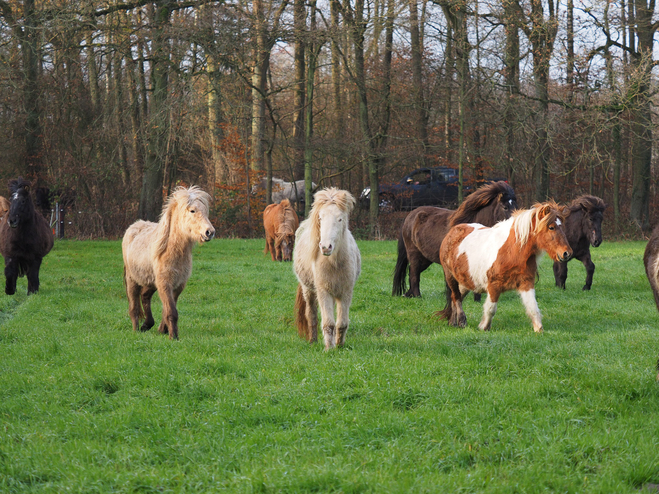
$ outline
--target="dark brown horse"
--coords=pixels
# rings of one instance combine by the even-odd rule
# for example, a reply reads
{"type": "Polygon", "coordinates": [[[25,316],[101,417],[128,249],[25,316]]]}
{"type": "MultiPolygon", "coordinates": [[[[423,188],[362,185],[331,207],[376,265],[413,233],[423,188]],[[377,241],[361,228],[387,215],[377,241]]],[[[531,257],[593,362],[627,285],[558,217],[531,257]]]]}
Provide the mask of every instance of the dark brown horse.
{"type": "Polygon", "coordinates": [[[515,193],[511,186],[504,181],[498,181],[483,186],[467,197],[460,207],[456,211],[428,206],[420,207],[414,210],[405,218],[398,241],[398,256],[394,274],[392,296],[401,296],[406,289],[405,279],[409,268],[410,289],[405,293],[405,297],[420,297],[420,274],[433,263],[440,264],[439,253],[441,243],[451,226],[462,223],[479,223],[490,227],[498,222],[509,218],[517,206],[515,193]]]}
{"type": "Polygon", "coordinates": [[[17,277],[26,275],[28,282],[28,295],[39,291],[39,272],[42,260],[53,247],[53,237],[50,227],[45,219],[35,208],[30,193],[30,183],[20,178],[9,181],[9,189],[11,194],[9,202],[9,209],[4,218],[0,223],[0,252],[5,259],[6,294],[13,295],[16,290],[17,277]]]}
{"type": "MultiPolygon", "coordinates": [[[[573,251],[573,259],[581,260],[586,270],[586,281],[583,290],[590,290],[592,283],[595,266],[591,259],[590,246],[597,247],[602,243],[602,233],[601,228],[603,219],[603,215],[606,205],[603,200],[596,196],[584,195],[574,200],[568,207],[569,213],[565,220],[564,229],[566,237],[573,251]]],[[[568,271],[567,262],[554,262],[553,268],[556,286],[564,289],[568,271]]]]}

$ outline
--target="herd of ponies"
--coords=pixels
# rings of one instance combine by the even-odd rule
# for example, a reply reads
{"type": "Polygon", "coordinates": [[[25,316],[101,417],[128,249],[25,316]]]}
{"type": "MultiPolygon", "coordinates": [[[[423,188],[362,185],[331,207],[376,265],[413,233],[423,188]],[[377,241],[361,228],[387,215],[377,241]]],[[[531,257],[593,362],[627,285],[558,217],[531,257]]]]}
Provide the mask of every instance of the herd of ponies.
{"type": "MultiPolygon", "coordinates": [[[[461,304],[469,292],[486,295],[479,329],[489,331],[501,293],[513,290],[518,292],[535,332],[542,332],[543,328],[535,293],[538,254],[545,251],[552,260],[556,286],[565,288],[568,260],[579,259],[587,269],[583,291],[591,288],[595,266],[591,259],[590,246],[597,247],[602,243],[601,227],[606,204],[599,197],[584,195],[563,206],[551,200],[518,210],[515,193],[509,183],[498,181],[482,186],[466,198],[457,210],[426,206],[412,210],[404,221],[399,235],[392,296],[420,297],[420,274],[433,263],[442,264],[446,285],[446,306],[436,314],[453,326],[464,327],[467,321],[461,304]]],[[[300,223],[289,197],[266,207],[263,216],[266,239],[265,253],[270,252],[273,261],[292,261],[298,284],[295,302],[295,319],[299,335],[313,343],[318,339],[318,313],[320,309],[325,350],[344,345],[349,323],[349,310],[355,285],[361,270],[361,255],[349,228],[349,218],[357,202],[350,192],[332,187],[316,191],[309,217],[300,223]]],[[[165,202],[158,223],[138,220],[126,230],[122,243],[125,286],[133,330],[148,331],[155,323],[151,309],[151,298],[157,290],[162,302],[162,317],[158,332],[169,334],[170,339],[178,339],[178,315],[176,304],[191,274],[193,245],[210,241],[216,232],[209,219],[210,195],[196,186],[176,188],[165,202]]],[[[17,277],[27,276],[29,295],[39,290],[39,271],[43,258],[53,248],[53,234],[46,219],[36,210],[30,192],[32,183],[20,178],[9,181],[9,199],[0,196],[0,251],[5,261],[6,295],[15,294],[17,277]]],[[[644,254],[645,269],[659,311],[659,230],[658,226],[652,233],[644,254]]]]}

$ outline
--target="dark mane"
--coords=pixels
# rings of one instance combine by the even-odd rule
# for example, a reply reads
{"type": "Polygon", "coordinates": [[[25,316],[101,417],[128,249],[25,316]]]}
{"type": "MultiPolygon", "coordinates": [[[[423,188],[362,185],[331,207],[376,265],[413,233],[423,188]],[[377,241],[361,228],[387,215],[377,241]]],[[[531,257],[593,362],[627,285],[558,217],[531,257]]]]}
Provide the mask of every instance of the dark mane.
{"type": "Polygon", "coordinates": [[[21,177],[16,178],[18,179],[13,179],[8,182],[8,187],[11,193],[13,194],[17,192],[21,189],[28,187],[28,191],[31,184],[31,183],[25,180],[21,177]]]}
{"type": "Polygon", "coordinates": [[[590,214],[597,212],[604,212],[607,206],[601,198],[589,195],[584,195],[575,199],[570,203],[569,208],[570,212],[575,212],[582,208],[586,210],[590,214]]]}
{"type": "Polygon", "coordinates": [[[450,224],[450,228],[458,224],[472,222],[476,214],[493,201],[501,196],[506,195],[511,199],[515,199],[515,195],[514,191],[510,185],[503,181],[497,181],[481,187],[467,197],[451,217],[450,224]]]}

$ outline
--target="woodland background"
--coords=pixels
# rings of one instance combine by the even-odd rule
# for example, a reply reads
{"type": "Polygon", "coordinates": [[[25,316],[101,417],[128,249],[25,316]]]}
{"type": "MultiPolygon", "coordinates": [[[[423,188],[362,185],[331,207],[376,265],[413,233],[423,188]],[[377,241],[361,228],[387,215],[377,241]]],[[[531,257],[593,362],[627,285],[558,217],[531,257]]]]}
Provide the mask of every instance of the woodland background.
{"type": "MultiPolygon", "coordinates": [[[[268,197],[249,195],[250,185],[261,176],[308,180],[349,189],[357,198],[364,187],[397,180],[418,166],[451,166],[462,171],[465,183],[489,177],[507,177],[524,207],[549,196],[565,202],[584,192],[602,196],[609,206],[605,228],[611,234],[639,236],[658,220],[655,134],[656,67],[659,57],[652,51],[659,22],[654,0],[318,0],[160,0],[156,1],[38,0],[0,0],[0,183],[20,174],[51,190],[55,199],[70,204],[68,233],[84,237],[117,237],[137,218],[157,220],[164,196],[177,184],[198,184],[213,194],[213,219],[221,236],[260,236],[260,214],[268,197]]],[[[355,215],[356,233],[374,238],[393,235],[404,213],[380,214],[375,201],[355,215]]]]}

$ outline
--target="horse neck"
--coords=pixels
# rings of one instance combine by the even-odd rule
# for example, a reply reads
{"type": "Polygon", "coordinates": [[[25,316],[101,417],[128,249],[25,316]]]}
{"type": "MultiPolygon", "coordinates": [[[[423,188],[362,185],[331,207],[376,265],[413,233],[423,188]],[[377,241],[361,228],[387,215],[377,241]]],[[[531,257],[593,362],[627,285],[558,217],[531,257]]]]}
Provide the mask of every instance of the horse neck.
{"type": "Polygon", "coordinates": [[[196,240],[187,235],[185,235],[176,221],[172,221],[167,232],[161,231],[167,227],[163,223],[159,223],[158,228],[158,235],[165,234],[167,237],[167,243],[165,249],[161,254],[161,257],[164,257],[178,259],[184,259],[190,256],[196,240]]]}

